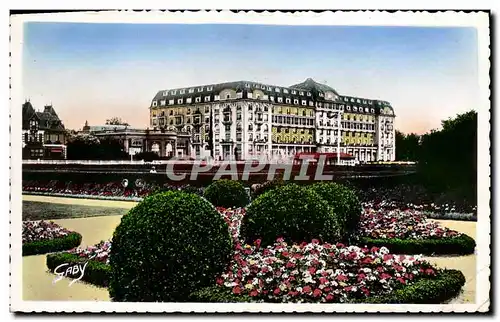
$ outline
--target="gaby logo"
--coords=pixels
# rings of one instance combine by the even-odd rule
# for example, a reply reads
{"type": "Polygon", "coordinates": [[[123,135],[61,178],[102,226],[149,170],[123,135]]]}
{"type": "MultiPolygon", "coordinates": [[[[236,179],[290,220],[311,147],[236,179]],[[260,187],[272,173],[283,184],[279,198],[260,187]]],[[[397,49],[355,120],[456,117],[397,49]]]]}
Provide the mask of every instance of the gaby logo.
{"type": "MultiPolygon", "coordinates": [[[[83,278],[88,261],[83,264],[81,263],[70,265],[69,263],[65,263],[58,266],[54,269],[54,273],[58,276],[53,280],[53,284],[57,283],[59,281],[65,277],[75,277],[79,274],[79,277],[71,281],[68,286],[72,286],[75,282],[82,279],[83,278]]],[[[90,261],[95,255],[91,257],[89,259],[90,261]]]]}

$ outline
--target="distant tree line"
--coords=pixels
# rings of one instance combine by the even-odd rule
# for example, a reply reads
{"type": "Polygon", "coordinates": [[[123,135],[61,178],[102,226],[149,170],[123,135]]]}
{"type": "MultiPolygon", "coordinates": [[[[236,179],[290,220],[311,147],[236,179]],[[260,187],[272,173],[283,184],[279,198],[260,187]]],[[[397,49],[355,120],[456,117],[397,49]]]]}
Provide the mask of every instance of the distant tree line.
{"type": "Polygon", "coordinates": [[[443,191],[472,200],[476,200],[477,160],[477,112],[470,111],[441,122],[441,129],[431,131],[423,135],[411,134],[406,134],[396,131],[396,159],[400,161],[418,161],[418,174],[423,183],[434,191],[443,191]]]}

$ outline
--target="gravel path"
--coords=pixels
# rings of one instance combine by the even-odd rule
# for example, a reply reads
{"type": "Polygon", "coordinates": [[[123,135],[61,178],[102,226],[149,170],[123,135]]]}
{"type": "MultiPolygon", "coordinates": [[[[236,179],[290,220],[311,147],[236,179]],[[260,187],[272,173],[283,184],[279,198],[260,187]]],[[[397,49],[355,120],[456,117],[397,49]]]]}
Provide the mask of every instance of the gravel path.
{"type": "MultiPolygon", "coordinates": [[[[69,287],[70,280],[64,278],[53,285],[55,275],[48,272],[46,266],[46,255],[23,256],[23,300],[64,301],[110,301],[107,289],[94,286],[86,283],[78,282],[69,287]]],[[[111,237],[115,228],[120,222],[121,216],[103,216],[97,217],[53,220],[54,222],[68,229],[81,233],[83,237],[82,245],[92,245],[111,237]]],[[[463,272],[467,280],[461,295],[450,303],[475,303],[476,254],[465,256],[441,257],[425,257],[432,263],[440,267],[457,269],[463,272]]],[[[22,200],[97,206],[125,208],[129,209],[135,206],[136,202],[64,198],[58,197],[36,196],[25,195],[22,200]]],[[[443,220],[438,220],[442,225],[465,233],[474,238],[476,237],[476,222],[470,222],[443,220]]]]}

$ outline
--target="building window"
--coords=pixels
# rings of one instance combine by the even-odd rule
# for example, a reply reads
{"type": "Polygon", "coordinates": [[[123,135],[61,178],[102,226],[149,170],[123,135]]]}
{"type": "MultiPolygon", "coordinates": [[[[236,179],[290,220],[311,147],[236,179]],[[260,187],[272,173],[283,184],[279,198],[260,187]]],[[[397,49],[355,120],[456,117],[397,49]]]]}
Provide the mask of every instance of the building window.
{"type": "Polygon", "coordinates": [[[202,92],[203,91],[203,87],[201,87],[197,89],[198,92],[202,92]]]}
{"type": "Polygon", "coordinates": [[[309,101],[309,106],[313,107],[314,105],[313,101],[309,101]]]}
{"type": "Polygon", "coordinates": [[[297,105],[298,103],[298,99],[294,99],[294,104],[297,105]]]}
{"type": "Polygon", "coordinates": [[[184,103],[183,102],[183,99],[178,99],[177,103],[180,104],[184,103]]]}
{"type": "Polygon", "coordinates": [[[196,97],[195,100],[196,104],[197,103],[201,102],[201,97],[196,97]]]}
{"type": "Polygon", "coordinates": [[[205,102],[209,102],[210,100],[210,96],[205,96],[204,100],[205,102]]]}
{"type": "Polygon", "coordinates": [[[296,90],[292,90],[292,92],[291,93],[295,95],[297,93],[296,90]]]}
{"type": "Polygon", "coordinates": [[[180,92],[180,94],[185,94],[185,90],[183,89],[181,89],[180,92]]]}
{"type": "Polygon", "coordinates": [[[348,104],[346,108],[349,112],[351,109],[350,104],[349,106],[348,104]]]}
{"type": "Polygon", "coordinates": [[[374,113],[374,109],[373,108],[369,110],[371,111],[369,112],[374,113]]]}
{"type": "Polygon", "coordinates": [[[286,89],[283,89],[283,93],[289,94],[288,93],[290,92],[286,89]]]}
{"type": "Polygon", "coordinates": [[[307,96],[311,96],[311,92],[307,92],[307,96]]]}
{"type": "Polygon", "coordinates": [[[156,100],[152,102],[152,106],[155,107],[157,106],[157,101],[156,100]]]}
{"type": "Polygon", "coordinates": [[[306,100],[302,100],[302,105],[305,106],[306,104],[306,100]]]}
{"type": "Polygon", "coordinates": [[[250,88],[250,84],[246,83],[245,86],[246,88],[250,88]]]}
{"type": "Polygon", "coordinates": [[[187,91],[190,93],[194,93],[194,88],[191,88],[187,91]]]}
{"type": "Polygon", "coordinates": [[[286,103],[289,104],[291,103],[291,99],[290,98],[286,98],[286,103]]]}
{"type": "Polygon", "coordinates": [[[226,99],[230,99],[230,94],[227,94],[226,97],[226,99]]]}
{"type": "Polygon", "coordinates": [[[282,97],[278,97],[278,103],[282,103],[283,102],[283,98],[282,97]]]}
{"type": "Polygon", "coordinates": [[[305,92],[301,91],[300,90],[299,95],[303,96],[305,94],[303,93],[305,92]]]}
{"type": "Polygon", "coordinates": [[[213,90],[213,86],[208,86],[207,89],[207,91],[212,91],[213,90]]]}
{"type": "Polygon", "coordinates": [[[273,103],[275,99],[274,96],[270,96],[270,99],[273,103]]]}
{"type": "Polygon", "coordinates": [[[186,103],[190,104],[191,102],[192,104],[192,98],[190,97],[186,99],[186,103]]]}
{"type": "Polygon", "coordinates": [[[275,92],[278,92],[279,94],[280,90],[279,88],[275,88],[275,92]]]}

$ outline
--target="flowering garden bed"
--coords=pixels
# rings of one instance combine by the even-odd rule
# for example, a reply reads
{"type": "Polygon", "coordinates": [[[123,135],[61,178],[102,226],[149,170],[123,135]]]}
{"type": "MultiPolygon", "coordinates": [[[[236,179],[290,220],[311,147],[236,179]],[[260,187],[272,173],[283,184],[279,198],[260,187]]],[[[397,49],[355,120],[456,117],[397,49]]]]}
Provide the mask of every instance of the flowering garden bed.
{"type": "Polygon", "coordinates": [[[392,253],[415,254],[469,254],[473,253],[476,245],[474,239],[469,236],[441,226],[436,222],[428,220],[424,214],[418,211],[410,210],[400,211],[402,210],[371,209],[369,208],[364,211],[360,221],[359,232],[359,243],[371,247],[373,246],[380,247],[384,246],[389,248],[392,253]]]}
{"type": "Polygon", "coordinates": [[[72,232],[52,222],[42,221],[23,221],[22,226],[22,236],[23,248],[22,250],[23,256],[41,254],[66,250],[77,246],[81,243],[82,236],[76,232],[72,232]]]}
{"type": "MultiPolygon", "coordinates": [[[[262,248],[258,239],[253,245],[246,245],[240,238],[241,223],[246,211],[241,208],[233,210],[217,208],[228,224],[234,244],[233,258],[226,272],[216,279],[213,286],[193,292],[188,300],[196,302],[303,302],[326,303],[354,303],[359,302],[382,303],[441,303],[458,295],[466,280],[460,271],[436,269],[418,255],[414,256],[390,254],[386,247],[363,247],[324,243],[317,240],[306,243],[290,245],[280,238],[272,245],[262,248]]],[[[47,265],[52,272],[59,264],[89,261],[83,280],[99,286],[107,286],[110,274],[108,259],[112,244],[107,241],[84,249],[80,248],[47,256],[47,265]]]]}

